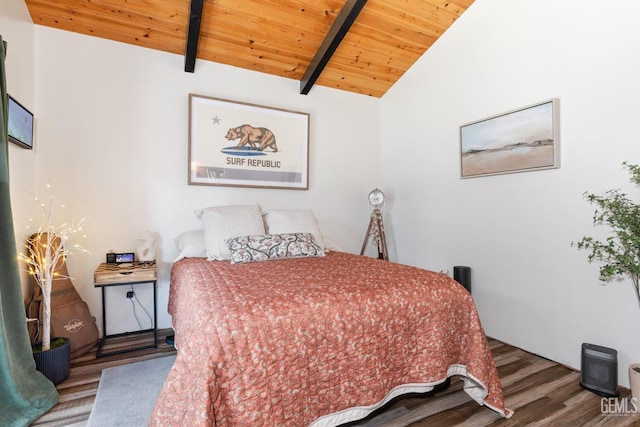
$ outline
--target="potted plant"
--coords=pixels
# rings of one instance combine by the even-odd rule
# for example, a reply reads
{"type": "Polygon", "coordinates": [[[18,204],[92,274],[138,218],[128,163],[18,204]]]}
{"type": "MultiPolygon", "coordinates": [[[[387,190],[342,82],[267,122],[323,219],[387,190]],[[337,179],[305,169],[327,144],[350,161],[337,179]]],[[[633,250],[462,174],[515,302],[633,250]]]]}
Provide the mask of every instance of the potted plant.
{"type": "MultiPolygon", "coordinates": [[[[599,270],[600,280],[607,282],[617,278],[627,277],[631,279],[638,302],[640,305],[640,205],[629,199],[627,195],[618,189],[608,191],[601,196],[585,192],[586,199],[597,207],[593,217],[594,225],[608,225],[612,233],[606,239],[601,241],[591,237],[584,237],[575,245],[579,249],[586,249],[590,251],[588,257],[589,262],[597,261],[602,263],[599,270]]],[[[633,398],[640,399],[640,364],[632,364],[629,368],[629,376],[633,398]]],[[[623,162],[622,165],[628,169],[631,175],[631,181],[640,186],[640,166],[623,162]]]]}
{"type": "Polygon", "coordinates": [[[40,332],[41,342],[34,346],[34,358],[36,362],[36,367],[56,385],[68,377],[70,365],[70,343],[68,338],[61,337],[51,338],[51,293],[53,281],[57,279],[68,278],[59,274],[58,270],[68,255],[80,252],[87,252],[82,246],[69,244],[69,239],[80,232],[85,222],[85,218],[77,223],[64,223],[57,226],[53,224],[52,217],[53,198],[51,196],[47,204],[35,199],[42,211],[45,221],[27,240],[24,252],[19,253],[19,259],[25,263],[28,273],[40,288],[42,299],[42,328],[40,332]]]}

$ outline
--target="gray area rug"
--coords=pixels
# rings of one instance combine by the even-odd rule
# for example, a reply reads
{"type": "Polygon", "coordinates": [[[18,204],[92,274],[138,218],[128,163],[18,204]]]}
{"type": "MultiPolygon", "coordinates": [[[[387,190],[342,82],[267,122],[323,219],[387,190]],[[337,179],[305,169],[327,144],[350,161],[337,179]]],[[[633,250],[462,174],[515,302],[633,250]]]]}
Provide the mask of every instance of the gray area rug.
{"type": "MultiPolygon", "coordinates": [[[[158,358],[104,369],[102,372],[94,404],[87,423],[87,427],[140,427],[147,426],[155,404],[165,380],[177,356],[171,356],[158,358]]],[[[382,427],[393,418],[409,411],[405,407],[400,407],[367,420],[352,424],[355,427],[382,427]]]]}
{"type": "Polygon", "coordinates": [[[104,369],[102,372],[94,404],[87,425],[89,427],[107,427],[124,426],[128,427],[147,426],[149,420],[159,394],[170,369],[175,360],[175,355],[165,357],[104,369]]]}

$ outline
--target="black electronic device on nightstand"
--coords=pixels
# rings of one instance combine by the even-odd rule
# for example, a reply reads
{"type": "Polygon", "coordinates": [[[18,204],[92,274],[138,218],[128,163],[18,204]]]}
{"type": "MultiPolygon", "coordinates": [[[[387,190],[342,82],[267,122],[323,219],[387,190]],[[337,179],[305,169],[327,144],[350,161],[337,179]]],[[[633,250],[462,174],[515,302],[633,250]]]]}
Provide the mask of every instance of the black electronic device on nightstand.
{"type": "Polygon", "coordinates": [[[134,263],[135,261],[135,253],[131,252],[121,253],[110,252],[106,254],[106,264],[113,264],[134,263]]]}

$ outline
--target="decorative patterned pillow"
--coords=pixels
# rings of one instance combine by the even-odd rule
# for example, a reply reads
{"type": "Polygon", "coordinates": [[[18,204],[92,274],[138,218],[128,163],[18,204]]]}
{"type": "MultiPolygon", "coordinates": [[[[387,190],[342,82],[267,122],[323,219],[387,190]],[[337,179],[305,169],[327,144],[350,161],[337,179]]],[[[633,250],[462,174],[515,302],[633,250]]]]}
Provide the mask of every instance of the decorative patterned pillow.
{"type": "Polygon", "coordinates": [[[231,254],[231,264],[254,262],[288,258],[315,257],[325,256],[325,252],[314,239],[311,233],[289,233],[285,234],[266,234],[243,236],[233,238],[226,240],[231,254]]]}

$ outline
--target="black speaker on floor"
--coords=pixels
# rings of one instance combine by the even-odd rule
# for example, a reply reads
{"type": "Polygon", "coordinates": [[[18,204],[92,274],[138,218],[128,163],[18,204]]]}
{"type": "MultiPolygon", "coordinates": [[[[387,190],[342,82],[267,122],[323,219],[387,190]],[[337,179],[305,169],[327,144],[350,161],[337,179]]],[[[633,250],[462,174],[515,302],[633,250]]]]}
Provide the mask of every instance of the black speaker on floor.
{"type": "Polygon", "coordinates": [[[471,268],[467,266],[453,266],[453,278],[459,283],[471,294],[471,268]]]}
{"type": "Polygon", "coordinates": [[[600,396],[607,397],[619,397],[618,384],[617,351],[614,349],[587,343],[583,343],[581,357],[581,378],[580,385],[600,396]]]}

